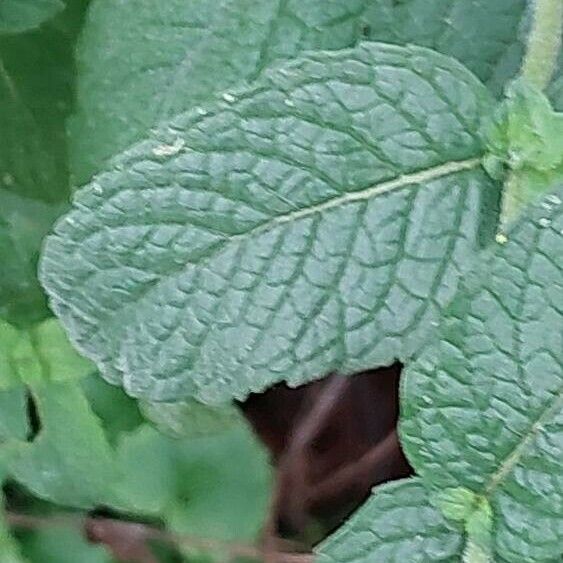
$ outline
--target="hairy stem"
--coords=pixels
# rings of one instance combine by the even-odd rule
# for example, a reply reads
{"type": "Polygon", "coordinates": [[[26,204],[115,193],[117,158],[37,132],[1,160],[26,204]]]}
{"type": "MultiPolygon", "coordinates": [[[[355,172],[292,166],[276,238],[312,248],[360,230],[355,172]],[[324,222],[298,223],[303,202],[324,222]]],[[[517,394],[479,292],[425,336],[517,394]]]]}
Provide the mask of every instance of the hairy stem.
{"type": "Polygon", "coordinates": [[[544,89],[549,83],[555,69],[561,44],[561,38],[563,22],[563,0],[535,0],[533,23],[528,40],[527,49],[521,71],[522,76],[532,84],[540,89],[544,89]]]}
{"type": "MultiPolygon", "coordinates": [[[[535,0],[534,7],[533,22],[528,39],[526,52],[521,70],[521,77],[531,85],[541,90],[545,89],[549,83],[556,67],[561,46],[563,26],[563,0],[535,0]]],[[[497,242],[502,243],[506,242],[506,233],[508,225],[517,216],[522,204],[521,184],[522,178],[518,171],[510,170],[504,183],[501,206],[500,228],[497,237],[497,242]]]]}

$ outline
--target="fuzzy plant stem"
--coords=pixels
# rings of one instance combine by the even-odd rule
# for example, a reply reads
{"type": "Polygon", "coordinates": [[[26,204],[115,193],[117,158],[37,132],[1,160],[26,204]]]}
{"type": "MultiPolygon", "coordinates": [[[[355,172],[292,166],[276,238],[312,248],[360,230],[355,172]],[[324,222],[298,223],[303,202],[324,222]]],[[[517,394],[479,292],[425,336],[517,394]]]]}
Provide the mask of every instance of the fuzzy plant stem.
{"type": "MultiPolygon", "coordinates": [[[[536,0],[534,4],[533,22],[528,39],[526,52],[520,72],[522,78],[540,90],[546,89],[556,68],[562,40],[563,22],[563,0],[536,0]]],[[[504,243],[507,239],[505,233],[512,218],[516,216],[521,203],[519,198],[520,182],[516,171],[510,171],[505,182],[502,197],[501,221],[500,230],[496,237],[498,243],[504,243]]]]}
{"type": "Polygon", "coordinates": [[[522,76],[533,85],[542,90],[548,85],[556,67],[560,48],[563,23],[563,0],[535,0],[533,22],[528,40],[526,52],[521,71],[522,76]]]}

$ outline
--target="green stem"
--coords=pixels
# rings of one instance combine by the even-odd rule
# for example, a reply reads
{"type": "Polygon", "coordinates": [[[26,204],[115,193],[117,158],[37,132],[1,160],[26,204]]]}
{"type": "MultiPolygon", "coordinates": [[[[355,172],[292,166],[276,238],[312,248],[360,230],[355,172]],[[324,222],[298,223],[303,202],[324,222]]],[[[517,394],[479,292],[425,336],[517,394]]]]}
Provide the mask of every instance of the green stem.
{"type": "Polygon", "coordinates": [[[563,0],[535,0],[533,23],[528,40],[527,49],[521,71],[522,76],[533,85],[543,90],[549,83],[556,67],[559,52],[561,45],[561,39],[563,23],[563,0]]]}
{"type": "MultiPolygon", "coordinates": [[[[549,83],[557,65],[562,40],[563,24],[563,0],[535,0],[534,7],[533,22],[528,39],[526,52],[521,69],[521,77],[531,85],[541,90],[545,89],[549,83]]],[[[521,186],[522,178],[518,171],[513,169],[509,171],[508,175],[504,183],[501,206],[500,227],[497,240],[500,244],[507,241],[506,234],[507,228],[525,203],[523,199],[521,186]]]]}
{"type": "Polygon", "coordinates": [[[504,182],[501,205],[500,224],[500,229],[496,238],[497,242],[502,243],[506,242],[506,238],[505,234],[511,221],[518,215],[518,211],[522,205],[521,197],[520,180],[517,173],[512,170],[510,170],[506,179],[504,182]]]}

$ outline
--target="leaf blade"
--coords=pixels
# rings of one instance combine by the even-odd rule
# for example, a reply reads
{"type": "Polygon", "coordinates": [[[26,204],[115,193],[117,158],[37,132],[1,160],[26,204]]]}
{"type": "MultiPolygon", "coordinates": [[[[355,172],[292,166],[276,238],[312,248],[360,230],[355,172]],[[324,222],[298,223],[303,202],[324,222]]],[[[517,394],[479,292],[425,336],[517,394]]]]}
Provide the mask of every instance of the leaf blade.
{"type": "Polygon", "coordinates": [[[563,478],[560,446],[563,429],[563,375],[561,351],[561,270],[562,190],[558,189],[532,208],[509,233],[507,243],[490,251],[482,267],[470,279],[447,313],[441,333],[441,339],[407,370],[404,391],[402,433],[405,448],[417,471],[428,484],[436,487],[463,486],[488,499],[495,513],[495,548],[498,554],[509,561],[557,559],[561,554],[559,538],[562,530],[561,497],[563,478]]]}
{"type": "Polygon", "coordinates": [[[71,168],[81,184],[105,167],[109,158],[148,134],[150,128],[179,113],[218,99],[221,93],[259,78],[267,67],[276,61],[293,58],[308,50],[335,50],[354,46],[366,39],[404,45],[417,43],[458,59],[489,85],[495,94],[499,94],[504,83],[517,73],[522,53],[521,29],[526,25],[526,0],[497,0],[493,5],[462,0],[411,0],[399,3],[388,0],[308,0],[300,2],[289,0],[222,0],[213,11],[208,10],[205,0],[171,1],[160,7],[156,18],[151,0],[139,0],[136,5],[99,1],[93,2],[78,52],[79,63],[78,112],[69,125],[71,141],[71,168]]]}
{"type": "Polygon", "coordinates": [[[420,479],[414,478],[394,482],[375,488],[370,498],[340,529],[321,544],[317,550],[319,563],[366,563],[372,561],[384,561],[390,563],[401,563],[407,557],[409,561],[418,562],[434,561],[459,562],[463,551],[463,542],[462,529],[448,522],[431,503],[429,496],[420,479]]]}
{"type": "Polygon", "coordinates": [[[481,186],[495,187],[478,168],[482,148],[478,132],[480,115],[489,108],[489,95],[458,63],[425,49],[367,43],[354,50],[313,54],[269,72],[263,81],[201,116],[197,111],[178,118],[151,140],[138,145],[116,162],[115,167],[78,194],[74,212],[61,221],[46,246],[40,270],[53,307],[84,354],[94,359],[110,381],[123,383],[130,394],[154,400],[174,401],[191,396],[207,402],[220,402],[258,390],[286,377],[293,384],[339,369],[348,372],[408,357],[419,346],[439,308],[452,296],[461,270],[468,267],[479,237],[481,186]],[[365,277],[369,295],[353,290],[356,276],[365,277]],[[394,109],[389,105],[390,87],[404,102],[394,109]],[[238,317],[248,314],[259,319],[260,328],[238,317]],[[386,339],[373,334],[377,323],[383,323],[386,339]],[[201,291],[191,303],[184,300],[191,291],[201,291]],[[338,105],[346,103],[357,106],[354,112],[338,105]],[[159,357],[159,375],[151,368],[159,357]],[[425,96],[424,108],[419,103],[421,91],[425,96]]]}

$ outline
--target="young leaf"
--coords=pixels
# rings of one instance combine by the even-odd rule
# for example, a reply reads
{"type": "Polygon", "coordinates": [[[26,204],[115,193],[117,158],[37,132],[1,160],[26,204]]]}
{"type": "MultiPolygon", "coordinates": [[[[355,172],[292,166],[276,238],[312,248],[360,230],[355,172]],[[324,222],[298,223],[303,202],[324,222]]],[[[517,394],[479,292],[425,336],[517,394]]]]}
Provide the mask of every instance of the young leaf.
{"type": "Polygon", "coordinates": [[[478,239],[483,191],[494,193],[495,187],[481,170],[480,117],[489,110],[490,99],[485,88],[457,62],[425,49],[366,43],[356,49],[312,54],[267,73],[257,84],[202,112],[184,114],[116,160],[112,170],[78,193],[73,210],[58,225],[46,245],[40,272],[52,305],[81,351],[96,361],[107,379],[122,383],[130,394],[153,400],[177,401],[192,396],[205,402],[219,402],[260,390],[284,378],[294,385],[332,371],[347,373],[406,359],[418,349],[454,292],[460,275],[470,267],[478,239]]]}
{"type": "Polygon", "coordinates": [[[3,0],[0,4],[0,34],[5,33],[15,33],[29,30],[37,27],[45,21],[51,18],[56,14],[64,9],[65,5],[63,0],[3,0]]]}
{"type": "Polygon", "coordinates": [[[547,191],[563,177],[563,114],[553,110],[547,97],[535,87],[520,79],[511,84],[507,91],[507,96],[497,111],[493,125],[490,129],[487,143],[489,151],[485,162],[501,163],[508,170],[503,195],[503,203],[501,221],[503,227],[516,218],[525,206],[547,191]]]}
{"type": "Polygon", "coordinates": [[[181,534],[189,534],[202,537],[210,537],[227,541],[256,540],[267,515],[271,485],[271,472],[266,453],[247,426],[242,424],[237,427],[213,436],[183,441],[183,447],[175,449],[173,463],[177,470],[175,497],[172,503],[167,507],[164,518],[171,531],[181,534]]]}
{"type": "Polygon", "coordinates": [[[498,94],[505,82],[516,74],[522,54],[521,32],[525,18],[526,0],[496,0],[492,2],[468,2],[464,0],[412,0],[405,2],[386,0],[216,0],[211,11],[207,0],[168,0],[155,7],[153,0],[122,2],[94,0],[79,48],[78,110],[69,127],[72,170],[81,184],[103,168],[109,158],[148,134],[149,129],[165,119],[213,100],[230,88],[257,79],[274,60],[297,57],[304,50],[345,48],[354,46],[364,39],[403,44],[420,44],[456,58],[469,67],[498,94]]]}
{"type": "Polygon", "coordinates": [[[7,460],[6,465],[12,477],[42,498],[58,503],[87,508],[102,504],[110,498],[117,475],[112,452],[99,421],[92,412],[77,384],[68,383],[62,384],[51,383],[35,387],[33,391],[41,424],[39,433],[32,442],[13,441],[6,444],[2,453],[7,460]]]}
{"type": "Polygon", "coordinates": [[[113,506],[162,518],[173,532],[225,540],[255,539],[266,516],[270,486],[270,470],[266,455],[248,428],[240,423],[223,432],[200,439],[172,439],[161,434],[147,425],[143,425],[133,432],[121,435],[117,449],[121,478],[116,485],[113,506]]]}
{"type": "MultiPolygon", "coordinates": [[[[0,391],[0,444],[5,441],[10,439],[25,440],[29,432],[29,422],[26,413],[26,391],[24,387],[20,387],[6,391],[0,391]]],[[[0,453],[0,467],[2,467],[1,455],[0,453]]]]}
{"type": "Polygon", "coordinates": [[[463,528],[445,519],[441,512],[430,501],[430,497],[419,478],[406,479],[375,488],[370,498],[345,524],[317,548],[318,554],[316,563],[367,563],[376,562],[395,563],[460,562],[463,550],[463,528]]]}
{"type": "Polygon", "coordinates": [[[59,322],[54,319],[49,319],[26,330],[18,330],[7,323],[0,321],[0,389],[7,389],[17,387],[26,384],[73,380],[78,379],[94,371],[94,365],[78,354],[70,344],[59,322]]]}
{"type": "Polygon", "coordinates": [[[508,235],[508,242],[489,251],[482,266],[468,281],[446,313],[437,342],[405,371],[401,431],[406,451],[417,473],[428,484],[438,488],[465,487],[488,500],[494,512],[494,541],[497,554],[511,562],[557,560],[562,556],[563,514],[563,352],[562,339],[563,313],[561,307],[563,300],[563,189],[559,188],[526,213],[508,235]]]}

